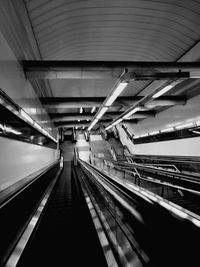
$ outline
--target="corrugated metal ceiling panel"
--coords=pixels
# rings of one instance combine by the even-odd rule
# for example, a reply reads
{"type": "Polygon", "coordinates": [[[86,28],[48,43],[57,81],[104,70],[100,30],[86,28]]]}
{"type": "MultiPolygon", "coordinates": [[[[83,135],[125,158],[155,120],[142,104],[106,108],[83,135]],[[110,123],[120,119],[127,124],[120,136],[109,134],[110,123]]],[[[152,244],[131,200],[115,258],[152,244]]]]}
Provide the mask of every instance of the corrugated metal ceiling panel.
{"type": "Polygon", "coordinates": [[[101,0],[73,1],[60,0],[48,1],[31,0],[26,2],[27,7],[43,59],[72,60],[120,60],[175,61],[196,42],[200,39],[199,29],[200,23],[200,5],[199,1],[189,0],[180,1],[166,0],[161,1],[137,0],[115,0],[105,1],[101,0]]]}

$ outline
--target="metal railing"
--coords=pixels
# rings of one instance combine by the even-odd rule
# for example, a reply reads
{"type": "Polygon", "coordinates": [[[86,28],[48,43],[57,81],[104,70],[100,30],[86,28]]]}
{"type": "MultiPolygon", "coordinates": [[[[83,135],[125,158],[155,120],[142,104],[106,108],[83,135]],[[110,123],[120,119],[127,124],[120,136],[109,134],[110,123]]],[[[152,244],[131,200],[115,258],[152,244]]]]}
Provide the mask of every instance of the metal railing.
{"type": "Polygon", "coordinates": [[[135,184],[143,186],[145,188],[150,188],[149,190],[163,197],[168,197],[174,193],[174,191],[181,190],[192,193],[200,194],[200,180],[194,176],[183,174],[179,172],[172,171],[160,169],[149,166],[145,166],[142,164],[129,163],[125,162],[113,161],[95,157],[92,160],[93,165],[99,168],[105,172],[110,174],[119,178],[135,184]],[[164,190],[164,188],[170,188],[170,190],[164,190]]]}
{"type": "MultiPolygon", "coordinates": [[[[98,215],[101,220],[110,242],[115,250],[115,255],[118,255],[121,266],[169,266],[173,260],[173,266],[179,266],[185,264],[193,264],[199,260],[198,249],[194,241],[198,241],[200,233],[199,229],[200,225],[200,217],[188,212],[156,195],[136,185],[126,183],[121,179],[117,179],[116,176],[104,173],[96,167],[79,160],[78,164],[88,178],[82,178],[89,188],[91,198],[98,215]]],[[[106,160],[102,161],[100,164],[106,164],[106,160]]],[[[113,167],[110,164],[109,168],[113,167]]]]}

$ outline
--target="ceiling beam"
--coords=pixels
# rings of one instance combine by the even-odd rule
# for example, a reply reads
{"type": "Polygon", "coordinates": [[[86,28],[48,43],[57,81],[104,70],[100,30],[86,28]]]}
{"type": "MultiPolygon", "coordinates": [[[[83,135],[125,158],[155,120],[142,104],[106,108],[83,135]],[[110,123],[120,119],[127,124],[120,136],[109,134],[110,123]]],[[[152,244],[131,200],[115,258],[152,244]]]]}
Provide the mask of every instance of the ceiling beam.
{"type": "MultiPolygon", "coordinates": [[[[100,107],[103,102],[105,99],[105,97],[68,97],[70,98],[64,97],[48,97],[46,98],[40,98],[40,99],[42,103],[45,108],[78,108],[83,107],[85,108],[100,107]]],[[[159,105],[165,106],[172,105],[181,105],[186,103],[186,97],[184,96],[162,96],[158,98],[151,101],[151,106],[154,105],[154,106],[159,105]]],[[[127,97],[118,97],[115,102],[114,101],[113,107],[120,107],[123,105],[132,105],[137,102],[141,100],[144,96],[129,96],[127,97]]]]}
{"type": "MultiPolygon", "coordinates": [[[[57,126],[57,128],[62,127],[68,128],[75,127],[88,127],[90,122],[84,121],[80,121],[80,122],[73,120],[75,121],[66,121],[54,122],[56,128],[57,126]]],[[[95,126],[99,126],[98,125],[110,123],[113,120],[111,119],[102,119],[104,120],[100,120],[95,126]]],[[[127,122],[131,123],[137,123],[137,119],[132,119],[127,122]]]]}
{"type": "Polygon", "coordinates": [[[178,105],[182,105],[186,104],[187,98],[184,96],[162,96],[160,97],[155,99],[151,99],[147,104],[145,104],[146,107],[150,107],[151,109],[151,107],[160,106],[169,106],[178,105]]]}
{"type": "MultiPolygon", "coordinates": [[[[53,113],[53,117],[52,114],[49,114],[54,122],[69,121],[74,121],[74,119],[79,120],[92,120],[95,114],[96,113],[81,113],[83,114],[77,113],[53,113]]],[[[137,114],[132,115],[131,118],[132,119],[141,119],[149,117],[153,117],[155,116],[155,112],[153,111],[138,111],[137,114]]],[[[103,118],[106,119],[113,119],[118,116],[122,114],[124,112],[108,112],[104,114],[103,118]]]]}
{"type": "MultiPolygon", "coordinates": [[[[76,120],[72,121],[64,121],[54,122],[55,126],[58,127],[84,127],[82,126],[86,127],[88,126],[90,122],[85,121],[81,121],[79,122],[76,120]]],[[[104,120],[100,120],[99,123],[108,123],[112,121],[112,119],[108,119],[104,120]]]]}
{"type": "MultiPolygon", "coordinates": [[[[100,107],[102,103],[105,99],[105,97],[49,97],[45,98],[40,98],[40,100],[45,107],[50,108],[78,108],[80,107],[91,108],[95,106],[96,107],[100,107]]],[[[130,105],[134,102],[140,101],[139,100],[143,97],[137,96],[133,97],[129,96],[131,97],[118,97],[114,104],[114,106],[122,106],[122,103],[126,104],[124,105],[130,104],[130,105]]]]}
{"type": "Polygon", "coordinates": [[[92,79],[119,78],[125,68],[127,71],[127,78],[146,79],[168,79],[175,78],[188,78],[187,73],[181,75],[180,71],[199,70],[200,68],[200,62],[163,62],[129,61],[42,61],[38,60],[38,61],[31,60],[23,62],[24,70],[28,79],[61,79],[65,78],[76,79],[85,79],[83,78],[92,79]],[[134,77],[130,77],[130,73],[134,74],[134,77]],[[159,73],[163,71],[163,74],[159,73]],[[166,72],[170,72],[167,75],[166,72]]]}

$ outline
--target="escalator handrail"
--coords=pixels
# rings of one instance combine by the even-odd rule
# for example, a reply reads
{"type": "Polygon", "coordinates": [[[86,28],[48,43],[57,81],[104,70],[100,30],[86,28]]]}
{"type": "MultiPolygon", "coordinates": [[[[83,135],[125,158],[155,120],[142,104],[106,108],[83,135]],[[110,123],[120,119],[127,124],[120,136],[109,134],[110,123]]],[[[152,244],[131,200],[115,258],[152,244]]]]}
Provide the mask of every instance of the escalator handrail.
{"type": "Polygon", "coordinates": [[[149,204],[149,200],[153,205],[158,205],[167,209],[170,213],[173,212],[177,211],[176,215],[180,216],[180,218],[187,217],[183,219],[187,220],[188,220],[197,226],[200,227],[200,216],[189,211],[157,195],[147,190],[136,185],[131,184],[131,189],[127,187],[127,185],[122,181],[114,179],[113,177],[103,172],[96,167],[90,164],[79,159],[78,161],[81,165],[85,167],[86,165],[93,175],[99,174],[102,178],[107,180],[111,184],[115,184],[115,187],[119,187],[126,192],[128,192],[132,194],[137,195],[137,197],[141,198],[144,203],[149,204]],[[182,211],[186,215],[182,214],[183,217],[182,217],[181,216],[182,211]]]}
{"type": "MultiPolygon", "coordinates": [[[[144,166],[143,164],[133,163],[124,162],[109,160],[111,159],[105,159],[107,161],[111,162],[112,164],[120,166],[120,167],[125,169],[128,168],[130,169],[131,167],[132,169],[137,168],[143,170],[144,170],[155,173],[167,176],[171,176],[174,178],[178,178],[176,179],[188,181],[192,183],[200,184],[200,179],[197,177],[193,175],[188,175],[188,174],[171,171],[167,170],[163,170],[148,166],[144,166]]],[[[97,158],[95,159],[104,160],[101,158],[95,157],[97,158]]]]}

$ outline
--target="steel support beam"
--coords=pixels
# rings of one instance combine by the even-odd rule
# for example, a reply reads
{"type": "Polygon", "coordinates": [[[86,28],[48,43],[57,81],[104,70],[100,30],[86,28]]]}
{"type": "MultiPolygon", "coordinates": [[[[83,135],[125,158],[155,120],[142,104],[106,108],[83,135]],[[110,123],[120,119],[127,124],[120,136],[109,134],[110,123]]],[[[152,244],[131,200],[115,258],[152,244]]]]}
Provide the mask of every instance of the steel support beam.
{"type": "MultiPolygon", "coordinates": [[[[84,114],[76,113],[55,113],[51,114],[51,113],[49,114],[54,122],[70,121],[74,121],[74,119],[79,120],[92,120],[95,114],[93,113],[82,113],[84,114]]],[[[138,111],[137,113],[131,116],[131,119],[141,119],[149,117],[153,117],[155,116],[155,112],[151,111],[138,111]]],[[[104,114],[103,118],[106,119],[113,119],[122,114],[124,112],[108,112],[104,114]]]]}
{"type": "Polygon", "coordinates": [[[183,77],[187,78],[187,74],[181,75],[180,71],[199,70],[200,68],[200,62],[155,62],[137,61],[133,62],[125,61],[83,61],[24,61],[23,63],[25,72],[28,79],[55,79],[66,78],[85,79],[83,78],[92,79],[101,79],[113,77],[114,78],[119,78],[124,69],[126,69],[128,74],[127,78],[130,73],[134,73],[135,77],[138,79],[141,74],[141,79],[147,78],[153,80],[159,78],[170,79],[171,75],[176,79],[176,74],[172,74],[177,72],[177,78],[183,77]],[[160,72],[165,72],[165,74],[161,74],[160,72]],[[166,72],[169,72],[167,76],[166,72]],[[147,74],[146,76],[143,74],[147,74]]]}
{"type": "MultiPolygon", "coordinates": [[[[68,97],[70,98],[64,97],[52,97],[50,98],[40,98],[41,101],[43,105],[47,108],[78,108],[83,107],[85,108],[100,107],[103,102],[105,99],[105,97],[68,97]]],[[[124,105],[130,105],[134,103],[135,102],[139,101],[142,97],[138,96],[134,97],[118,97],[116,101],[114,102],[113,106],[120,107],[124,105]]]]}
{"type": "MultiPolygon", "coordinates": [[[[40,99],[42,103],[45,108],[75,108],[86,107],[84,108],[100,107],[103,102],[106,99],[103,97],[75,97],[67,98],[59,97],[61,98],[55,97],[48,98],[50,97],[46,98],[40,98],[40,99]]],[[[151,101],[151,106],[155,106],[157,105],[161,106],[176,105],[180,105],[185,104],[186,100],[187,99],[183,96],[162,96],[158,98],[151,101]]],[[[119,107],[128,105],[132,105],[140,100],[144,97],[140,96],[132,96],[134,97],[128,96],[130,97],[118,97],[116,101],[114,102],[113,107],[119,107]]]]}
{"type": "MultiPolygon", "coordinates": [[[[84,127],[82,126],[86,127],[88,126],[90,122],[85,121],[81,121],[79,122],[75,120],[73,121],[66,121],[54,122],[54,123],[56,127],[84,127]]],[[[100,124],[103,123],[108,123],[112,121],[112,119],[108,119],[104,120],[100,120],[99,122],[100,124]]]]}
{"type": "MultiPolygon", "coordinates": [[[[88,127],[90,123],[91,122],[83,121],[79,121],[81,122],[75,121],[61,121],[59,122],[54,122],[56,128],[57,126],[57,128],[62,127],[68,128],[75,127],[88,127]]],[[[96,125],[97,126],[102,124],[106,124],[111,122],[113,120],[111,119],[102,119],[104,120],[100,120],[96,125]]],[[[132,119],[127,121],[130,123],[132,123],[136,124],[138,122],[137,119],[132,119]]]]}

